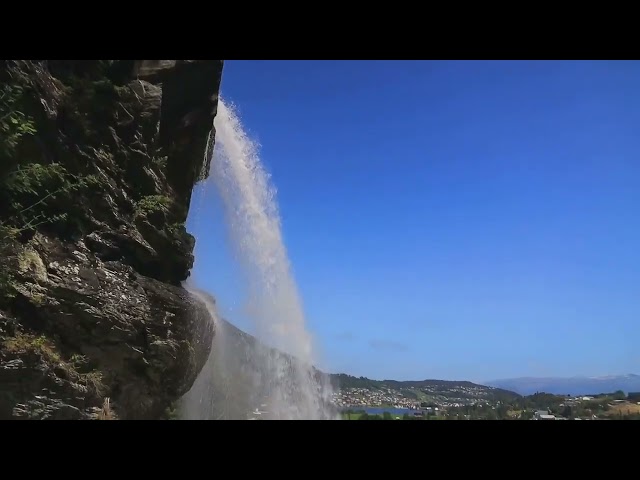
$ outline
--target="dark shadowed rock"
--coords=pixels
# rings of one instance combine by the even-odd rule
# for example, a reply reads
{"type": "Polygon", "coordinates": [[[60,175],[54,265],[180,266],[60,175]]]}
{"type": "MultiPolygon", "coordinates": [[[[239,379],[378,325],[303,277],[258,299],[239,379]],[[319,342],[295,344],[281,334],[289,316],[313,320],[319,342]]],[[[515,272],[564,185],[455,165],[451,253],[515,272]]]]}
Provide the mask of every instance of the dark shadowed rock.
{"type": "Polygon", "coordinates": [[[192,188],[205,170],[213,143],[213,126],[223,61],[162,60],[104,61],[39,60],[0,62],[0,119],[1,136],[0,141],[0,418],[80,419],[95,418],[106,397],[110,399],[110,407],[118,418],[157,418],[190,387],[208,357],[214,327],[205,308],[180,286],[193,264],[194,238],[184,229],[192,188]]]}

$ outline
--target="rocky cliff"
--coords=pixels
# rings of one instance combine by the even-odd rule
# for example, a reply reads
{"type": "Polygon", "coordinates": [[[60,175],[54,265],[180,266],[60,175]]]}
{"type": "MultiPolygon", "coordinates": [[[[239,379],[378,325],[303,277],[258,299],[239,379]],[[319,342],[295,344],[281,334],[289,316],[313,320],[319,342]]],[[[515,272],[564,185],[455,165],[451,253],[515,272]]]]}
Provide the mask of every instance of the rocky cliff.
{"type": "Polygon", "coordinates": [[[136,60],[97,61],[34,60],[0,62],[0,418],[65,419],[91,419],[104,415],[124,419],[161,419],[168,406],[188,390],[208,356],[214,330],[205,309],[179,286],[192,268],[194,239],[184,227],[194,184],[206,170],[215,134],[213,127],[223,63],[218,60],[136,60]]]}

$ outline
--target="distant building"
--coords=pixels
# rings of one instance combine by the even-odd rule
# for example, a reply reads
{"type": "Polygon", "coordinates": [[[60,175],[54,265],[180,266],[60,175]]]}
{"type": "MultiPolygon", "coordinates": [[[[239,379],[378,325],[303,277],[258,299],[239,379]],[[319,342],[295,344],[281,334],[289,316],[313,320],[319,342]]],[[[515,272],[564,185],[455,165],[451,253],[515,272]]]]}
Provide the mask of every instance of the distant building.
{"type": "Polygon", "coordinates": [[[553,415],[541,415],[536,419],[539,420],[556,420],[556,417],[553,415]]]}
{"type": "Polygon", "coordinates": [[[554,415],[550,415],[548,411],[549,410],[539,410],[534,413],[534,419],[537,420],[555,420],[556,418],[554,415]]]}

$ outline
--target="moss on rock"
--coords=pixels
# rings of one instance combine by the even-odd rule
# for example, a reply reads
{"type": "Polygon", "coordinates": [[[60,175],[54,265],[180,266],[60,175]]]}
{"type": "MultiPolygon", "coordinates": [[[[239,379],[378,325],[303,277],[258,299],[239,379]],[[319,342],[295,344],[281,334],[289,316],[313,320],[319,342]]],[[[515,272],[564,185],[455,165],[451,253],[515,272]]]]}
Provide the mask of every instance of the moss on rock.
{"type": "Polygon", "coordinates": [[[184,228],[192,188],[207,159],[205,146],[212,131],[222,65],[221,61],[172,61],[152,70],[137,61],[0,60],[0,385],[0,418],[97,418],[104,409],[106,398],[113,418],[157,418],[188,389],[208,355],[213,328],[206,312],[179,285],[188,277],[193,261],[194,238],[184,228]]]}

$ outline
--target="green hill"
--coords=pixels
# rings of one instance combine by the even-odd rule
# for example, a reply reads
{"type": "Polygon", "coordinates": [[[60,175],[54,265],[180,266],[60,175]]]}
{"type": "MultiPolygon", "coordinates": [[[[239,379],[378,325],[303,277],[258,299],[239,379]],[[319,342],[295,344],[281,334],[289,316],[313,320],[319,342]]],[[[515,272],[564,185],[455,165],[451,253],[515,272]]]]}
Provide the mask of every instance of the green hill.
{"type": "Polygon", "coordinates": [[[342,391],[352,389],[375,390],[384,390],[389,389],[399,392],[403,397],[425,402],[467,402],[471,400],[483,400],[489,402],[511,402],[522,397],[518,394],[511,391],[473,383],[468,381],[457,381],[430,379],[417,381],[380,380],[374,380],[363,377],[356,377],[345,374],[331,374],[331,383],[342,391]]]}

